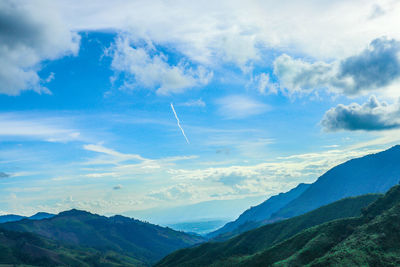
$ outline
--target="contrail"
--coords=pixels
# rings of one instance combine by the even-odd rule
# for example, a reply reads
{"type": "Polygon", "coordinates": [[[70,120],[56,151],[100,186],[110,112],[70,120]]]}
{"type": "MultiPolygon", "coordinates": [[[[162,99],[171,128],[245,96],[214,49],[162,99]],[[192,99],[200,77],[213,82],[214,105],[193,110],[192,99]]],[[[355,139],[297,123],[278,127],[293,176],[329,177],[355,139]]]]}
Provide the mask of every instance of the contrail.
{"type": "Polygon", "coordinates": [[[172,102],[171,103],[170,102],[171,108],[174,114],[177,121],[177,124],[179,128],[180,128],[182,133],[185,138],[187,143],[190,144],[190,143],[181,125],[180,126],[180,121],[175,110],[172,102]]]}

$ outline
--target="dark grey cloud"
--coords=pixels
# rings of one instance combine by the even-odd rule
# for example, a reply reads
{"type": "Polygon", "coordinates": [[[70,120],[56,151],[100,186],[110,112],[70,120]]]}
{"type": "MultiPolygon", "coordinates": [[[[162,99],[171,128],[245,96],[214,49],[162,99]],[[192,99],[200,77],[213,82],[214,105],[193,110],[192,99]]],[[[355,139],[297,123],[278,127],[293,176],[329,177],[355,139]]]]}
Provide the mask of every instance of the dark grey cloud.
{"type": "Polygon", "coordinates": [[[358,55],[347,58],[340,63],[340,68],[338,76],[339,79],[344,79],[349,78],[353,80],[353,86],[351,86],[346,89],[346,93],[352,94],[356,94],[361,91],[374,89],[384,87],[390,85],[392,82],[400,77],[400,59],[399,55],[400,49],[400,42],[384,38],[380,38],[371,42],[370,47],[358,55]]]}
{"type": "Polygon", "coordinates": [[[4,172],[0,172],[0,179],[9,178],[10,176],[10,175],[4,172]]]}
{"type": "Polygon", "coordinates": [[[341,104],[327,111],[322,119],[321,124],[326,131],[335,131],[346,130],[353,131],[357,130],[372,131],[387,130],[389,129],[400,128],[400,107],[399,103],[388,105],[387,103],[378,101],[375,96],[371,96],[367,102],[362,105],[354,103],[346,106],[341,104]]]}
{"type": "Polygon", "coordinates": [[[122,185],[117,185],[113,187],[113,190],[118,190],[122,189],[122,185]]]}
{"type": "Polygon", "coordinates": [[[52,60],[70,54],[78,53],[79,45],[79,35],[70,31],[57,15],[57,12],[43,1],[30,1],[2,0],[0,6],[0,94],[17,95],[23,90],[34,90],[40,93],[49,91],[43,85],[44,80],[40,78],[37,73],[40,69],[40,63],[44,60],[52,60]]]}
{"type": "Polygon", "coordinates": [[[274,61],[274,74],[278,77],[282,88],[290,93],[299,92],[310,92],[317,89],[328,88],[333,91],[342,93],[346,95],[357,95],[366,92],[381,90],[399,80],[400,78],[400,42],[383,37],[374,40],[370,43],[369,47],[358,54],[336,62],[331,63],[319,62],[310,63],[299,59],[294,59],[287,55],[282,55],[274,61]]]}

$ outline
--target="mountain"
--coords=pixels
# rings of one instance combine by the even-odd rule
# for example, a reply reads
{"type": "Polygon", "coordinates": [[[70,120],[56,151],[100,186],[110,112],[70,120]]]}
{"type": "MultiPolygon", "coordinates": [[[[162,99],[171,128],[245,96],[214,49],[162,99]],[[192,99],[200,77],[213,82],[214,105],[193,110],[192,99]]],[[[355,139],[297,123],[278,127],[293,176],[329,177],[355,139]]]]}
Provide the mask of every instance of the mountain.
{"type": "Polygon", "coordinates": [[[44,212],[39,212],[37,213],[32,216],[28,217],[28,219],[33,220],[37,220],[48,219],[53,217],[56,215],[44,212]]]}
{"type": "Polygon", "coordinates": [[[290,202],[295,199],[307,189],[311,185],[302,183],[296,187],[289,191],[285,193],[281,193],[277,195],[271,197],[267,200],[260,204],[256,206],[252,207],[241,214],[235,221],[227,223],[221,228],[207,235],[208,238],[213,238],[217,236],[221,239],[223,235],[227,238],[233,236],[226,233],[233,233],[237,234],[256,227],[251,227],[254,225],[260,226],[257,222],[261,222],[269,219],[271,215],[286,205],[290,202]]]}
{"type": "Polygon", "coordinates": [[[193,245],[203,241],[201,237],[192,235],[144,222],[121,216],[106,217],[79,210],[69,210],[61,213],[51,218],[42,220],[30,220],[24,219],[20,221],[1,224],[0,228],[12,231],[27,232],[33,233],[58,242],[71,246],[75,246],[93,248],[102,252],[112,251],[135,259],[145,265],[148,265],[153,263],[175,250],[193,245]]]}
{"type": "Polygon", "coordinates": [[[266,250],[261,253],[255,254],[245,259],[241,258],[232,259],[236,266],[314,266],[400,266],[400,186],[396,186],[387,193],[384,198],[379,199],[365,210],[364,209],[362,217],[338,220],[309,229],[277,245],[266,250]]]}
{"type": "Polygon", "coordinates": [[[26,218],[26,217],[18,215],[10,214],[6,215],[1,215],[0,218],[0,223],[10,222],[22,220],[22,219],[26,218]]]}
{"type": "Polygon", "coordinates": [[[0,229],[0,266],[74,266],[78,267],[101,266],[117,267],[142,266],[144,265],[132,258],[109,251],[104,253],[93,249],[78,247],[66,246],[59,243],[31,233],[21,232],[17,232],[0,229]]]}
{"type": "Polygon", "coordinates": [[[207,237],[217,241],[222,241],[231,238],[236,235],[268,223],[274,222],[300,215],[322,206],[346,197],[357,196],[370,193],[381,193],[385,192],[400,181],[400,146],[398,145],[385,151],[350,160],[329,170],[310,185],[302,184],[288,192],[272,197],[266,201],[259,205],[247,210],[235,221],[228,223],[223,227],[209,234],[207,237]]]}
{"type": "Polygon", "coordinates": [[[239,235],[225,242],[209,242],[193,248],[182,249],[169,255],[156,265],[159,266],[235,266],[235,264],[230,265],[232,259],[246,258],[253,254],[255,255],[269,248],[274,245],[294,236],[305,229],[327,222],[336,220],[342,218],[352,217],[361,215],[361,210],[379,198],[381,194],[368,194],[362,196],[347,198],[327,205],[305,214],[286,220],[266,225],[239,235]]]}
{"type": "Polygon", "coordinates": [[[167,225],[169,227],[175,230],[190,233],[194,233],[198,235],[204,235],[219,228],[224,225],[227,221],[217,220],[207,220],[203,221],[200,221],[186,222],[167,225]]]}
{"type": "Polygon", "coordinates": [[[324,174],[297,198],[275,213],[271,216],[271,220],[276,220],[288,218],[299,215],[324,205],[346,197],[360,195],[370,193],[382,193],[400,182],[400,146],[398,145],[385,151],[350,160],[331,169],[324,174]]]}
{"type": "Polygon", "coordinates": [[[10,214],[8,215],[4,215],[0,216],[0,223],[12,222],[22,220],[22,219],[39,220],[53,217],[55,215],[53,214],[52,214],[44,212],[39,212],[29,217],[17,215],[10,214]]]}

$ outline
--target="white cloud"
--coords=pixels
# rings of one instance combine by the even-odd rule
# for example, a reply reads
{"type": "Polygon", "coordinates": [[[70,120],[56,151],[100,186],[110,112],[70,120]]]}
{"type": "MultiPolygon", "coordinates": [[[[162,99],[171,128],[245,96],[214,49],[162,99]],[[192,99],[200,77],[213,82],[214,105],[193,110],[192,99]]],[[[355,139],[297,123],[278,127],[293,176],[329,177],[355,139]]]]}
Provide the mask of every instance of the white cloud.
{"type": "Polygon", "coordinates": [[[202,169],[170,169],[168,172],[176,181],[188,183],[201,182],[202,186],[212,182],[215,187],[222,188],[230,195],[254,195],[278,193],[289,189],[301,182],[312,182],[329,169],[349,159],[376,152],[379,150],[362,147],[355,149],[348,147],[343,149],[330,149],[320,152],[300,154],[277,158],[276,160],[253,165],[235,165],[224,167],[213,167],[202,169]]]}
{"type": "Polygon", "coordinates": [[[178,104],[179,106],[194,107],[205,107],[206,105],[206,103],[200,98],[201,99],[194,100],[190,100],[186,102],[178,104]]]}
{"type": "Polygon", "coordinates": [[[252,80],[252,85],[253,83],[260,94],[276,94],[278,91],[278,87],[279,85],[270,81],[270,75],[267,73],[262,73],[260,74],[255,76],[252,80]]]}
{"type": "Polygon", "coordinates": [[[177,200],[181,201],[184,200],[190,200],[195,197],[198,193],[195,187],[192,185],[187,184],[183,183],[178,183],[180,184],[170,186],[159,190],[156,190],[152,191],[147,195],[155,199],[166,201],[177,200]]]}
{"type": "Polygon", "coordinates": [[[146,3],[139,1],[95,1],[83,0],[74,6],[70,1],[57,1],[62,7],[66,20],[70,22],[74,29],[128,29],[140,39],[149,40],[157,44],[172,46],[192,60],[206,64],[222,62],[231,62],[239,66],[249,65],[261,56],[260,49],[276,48],[284,51],[308,55],[314,58],[329,59],[348,56],[357,52],[373,39],[386,35],[390,38],[400,38],[398,16],[400,6],[398,2],[389,0],[321,1],[312,0],[305,3],[301,1],[235,1],[167,1],[156,0],[146,3]],[[374,19],[370,19],[372,13],[376,13],[377,3],[384,12],[374,19]]]}
{"type": "Polygon", "coordinates": [[[263,113],[269,109],[268,105],[267,105],[249,97],[240,95],[230,95],[217,100],[217,104],[220,106],[218,110],[219,114],[226,118],[231,119],[240,119],[259,114],[263,113]]]}
{"type": "Polygon", "coordinates": [[[162,52],[158,52],[151,43],[146,44],[141,46],[139,42],[136,44],[134,39],[130,38],[128,33],[117,38],[115,44],[107,53],[113,57],[112,63],[112,67],[115,71],[124,73],[124,88],[133,89],[137,87],[144,87],[150,89],[156,89],[157,94],[164,95],[168,95],[172,93],[181,93],[188,89],[207,84],[212,77],[212,73],[207,71],[204,67],[200,66],[196,68],[190,67],[186,62],[182,61],[175,65],[170,65],[166,56],[162,52]]]}
{"type": "Polygon", "coordinates": [[[72,123],[68,119],[61,117],[53,117],[45,116],[47,117],[26,114],[22,113],[2,113],[0,116],[0,138],[16,140],[20,138],[24,138],[54,142],[62,142],[78,140],[82,140],[83,138],[78,130],[67,126],[72,123]]]}
{"type": "Polygon", "coordinates": [[[53,60],[71,54],[76,55],[78,51],[80,38],[78,34],[71,32],[58,15],[57,10],[49,8],[45,1],[38,1],[32,2],[13,0],[6,0],[0,2],[0,19],[2,22],[0,29],[0,94],[14,95],[18,95],[24,90],[33,90],[39,93],[51,93],[44,85],[44,84],[50,81],[54,75],[48,78],[43,80],[39,77],[38,72],[41,68],[40,63],[44,60],[53,60]]]}
{"type": "Polygon", "coordinates": [[[121,153],[111,149],[105,147],[99,144],[88,144],[83,146],[83,148],[86,150],[104,154],[111,156],[117,160],[120,161],[133,160],[131,159],[143,161],[146,160],[146,159],[136,154],[127,154],[121,153]]]}

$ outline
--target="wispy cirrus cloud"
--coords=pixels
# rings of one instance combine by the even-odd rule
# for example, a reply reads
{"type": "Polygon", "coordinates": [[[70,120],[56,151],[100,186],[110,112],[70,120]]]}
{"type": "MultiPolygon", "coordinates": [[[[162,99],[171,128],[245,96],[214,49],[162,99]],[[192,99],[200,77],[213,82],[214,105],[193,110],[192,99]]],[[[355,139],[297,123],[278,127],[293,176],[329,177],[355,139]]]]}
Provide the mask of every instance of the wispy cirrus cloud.
{"type": "Polygon", "coordinates": [[[231,95],[218,99],[216,102],[218,106],[218,113],[222,116],[228,119],[241,119],[252,116],[261,114],[269,110],[269,106],[252,98],[242,95],[231,95]]]}
{"type": "Polygon", "coordinates": [[[60,117],[51,117],[38,114],[12,113],[0,113],[0,138],[9,139],[20,139],[41,140],[51,142],[55,142],[78,141],[83,139],[79,130],[75,129],[71,126],[71,122],[68,118],[60,117]]]}
{"type": "Polygon", "coordinates": [[[181,103],[177,104],[180,106],[193,107],[205,107],[206,105],[206,103],[200,98],[201,99],[194,100],[190,100],[186,102],[181,103]]]}

